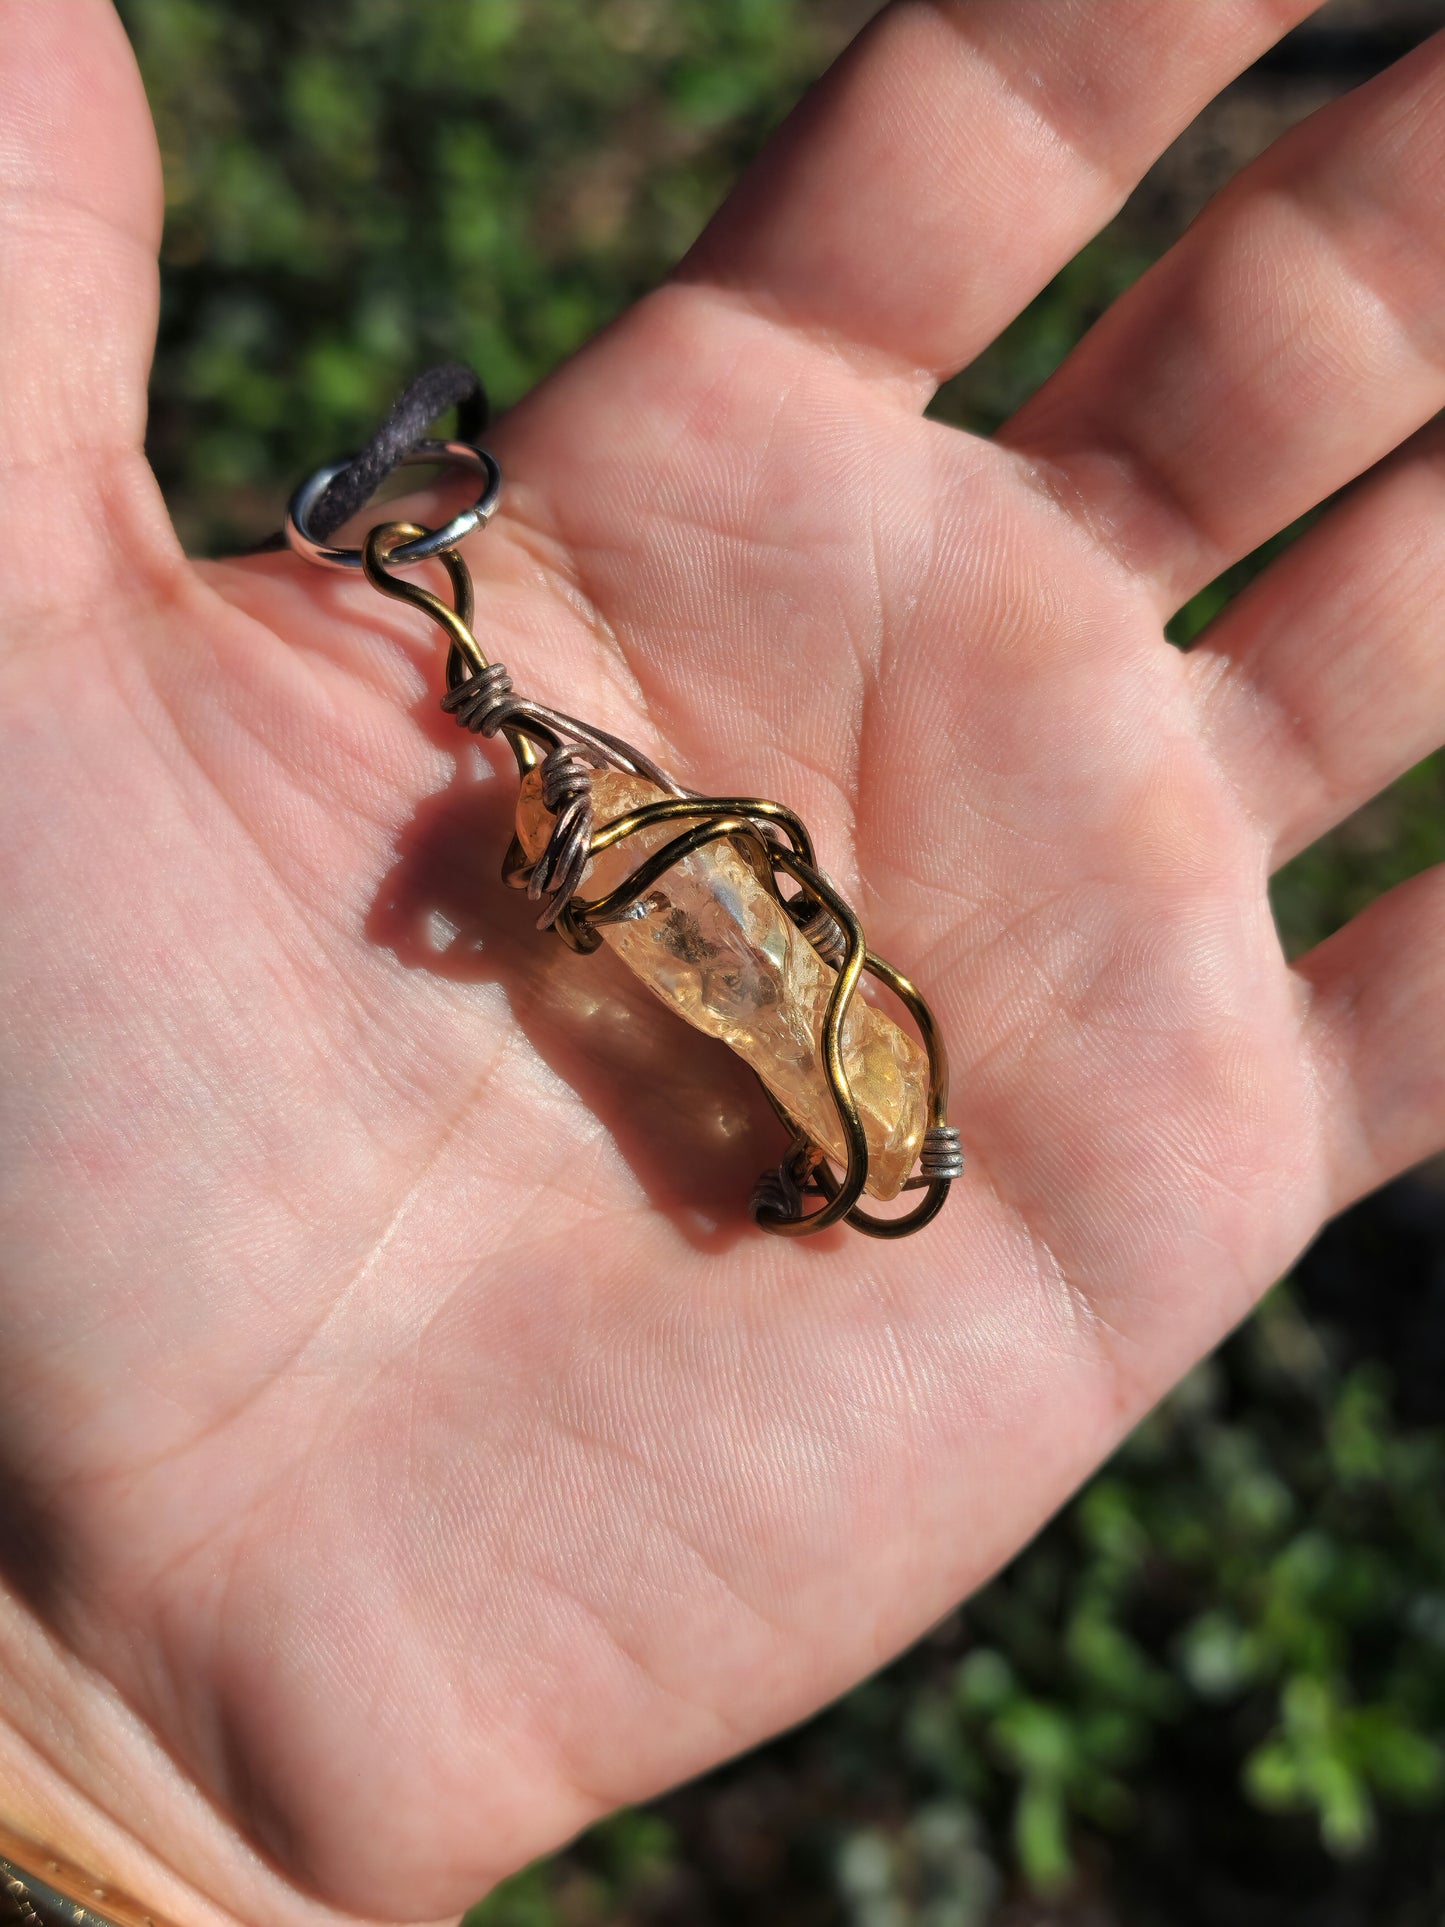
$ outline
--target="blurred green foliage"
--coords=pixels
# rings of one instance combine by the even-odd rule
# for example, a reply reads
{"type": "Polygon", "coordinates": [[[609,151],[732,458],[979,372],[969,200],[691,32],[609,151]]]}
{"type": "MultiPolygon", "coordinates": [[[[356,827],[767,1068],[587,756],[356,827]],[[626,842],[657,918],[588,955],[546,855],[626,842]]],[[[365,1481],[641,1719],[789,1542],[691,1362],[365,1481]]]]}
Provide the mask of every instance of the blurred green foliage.
{"type": "MultiPolygon", "coordinates": [[[[1359,1361],[1283,1287],[1244,1332],[1192,1377],[1013,1566],[927,1641],[809,1726],[646,1811],[620,1815],[494,1894],[474,1915],[474,1927],[623,1927],[623,1923],[983,1927],[991,1921],[1441,1927],[1445,1904],[1445,1430],[1404,1420],[1385,1370],[1359,1361]]],[[[232,544],[273,528],[289,480],[324,454],[356,444],[401,382],[428,362],[461,355],[481,368],[504,405],[652,282],[690,241],[738,169],[858,19],[862,7],[807,0],[343,0],[319,8],[257,0],[123,0],[160,129],[168,183],[163,315],[153,387],[151,455],[190,544],[232,544]]],[[[1445,764],[1434,758],[1287,868],[1275,885],[1281,928],[1291,950],[1324,936],[1387,884],[1445,857],[1445,764]]],[[[1005,417],[1158,250],[1127,216],[1081,254],[935,406],[941,416],[987,432],[1005,417]]],[[[1198,597],[1172,628],[1187,643],[1266,558],[1255,557],[1198,597]]]]}
{"type": "Polygon", "coordinates": [[[121,9],[141,59],[165,158],[167,211],[163,316],[154,390],[151,454],[189,540],[222,544],[273,526],[284,480],[369,433],[380,404],[423,365],[460,356],[482,369],[498,403],[512,400],[649,284],[689,243],[743,161],[837,44],[841,30],[826,8],[770,0],[350,0],[310,7],[264,0],[127,0],[121,9]]]}

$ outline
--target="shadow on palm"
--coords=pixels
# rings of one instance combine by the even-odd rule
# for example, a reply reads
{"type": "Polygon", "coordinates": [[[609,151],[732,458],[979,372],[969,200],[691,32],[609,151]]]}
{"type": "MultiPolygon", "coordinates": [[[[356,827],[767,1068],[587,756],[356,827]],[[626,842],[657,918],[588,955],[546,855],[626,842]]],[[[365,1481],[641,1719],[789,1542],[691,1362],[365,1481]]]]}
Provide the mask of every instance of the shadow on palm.
{"type": "Polygon", "coordinates": [[[570,1090],[631,1167],[651,1209],[665,1215],[699,1251],[719,1253],[757,1235],[744,1209],[752,1180],[781,1147],[779,1125],[749,1072],[724,1046],[697,1033],[666,1010],[608,951],[582,957],[534,926],[535,907],[500,880],[499,857],[511,832],[516,779],[510,755],[500,746],[490,749],[488,772],[479,778],[466,772],[464,757],[448,786],[423,800],[397,839],[396,861],[382,879],[364,927],[367,940],[391,952],[402,965],[466,984],[497,983],[529,1047],[570,1090]]]}

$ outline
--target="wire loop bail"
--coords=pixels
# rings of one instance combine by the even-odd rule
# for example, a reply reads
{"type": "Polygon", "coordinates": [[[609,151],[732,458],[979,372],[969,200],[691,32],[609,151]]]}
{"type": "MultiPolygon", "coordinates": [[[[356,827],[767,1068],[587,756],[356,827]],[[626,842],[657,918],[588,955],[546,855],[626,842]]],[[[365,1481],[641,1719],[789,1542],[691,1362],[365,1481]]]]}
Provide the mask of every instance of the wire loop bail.
{"type": "MultiPolygon", "coordinates": [[[[483,487],[470,505],[437,529],[417,528],[416,533],[391,551],[389,559],[394,566],[407,567],[438,557],[489,520],[500,500],[503,479],[499,465],[487,450],[467,441],[424,439],[397,457],[397,466],[445,465],[479,476],[483,487]]],[[[287,507],[284,525],[285,539],[293,551],[314,564],[339,571],[365,568],[363,548],[334,545],[320,539],[312,530],[313,515],[330,486],[354,464],[355,456],[319,466],[294,492],[287,507]]]]}

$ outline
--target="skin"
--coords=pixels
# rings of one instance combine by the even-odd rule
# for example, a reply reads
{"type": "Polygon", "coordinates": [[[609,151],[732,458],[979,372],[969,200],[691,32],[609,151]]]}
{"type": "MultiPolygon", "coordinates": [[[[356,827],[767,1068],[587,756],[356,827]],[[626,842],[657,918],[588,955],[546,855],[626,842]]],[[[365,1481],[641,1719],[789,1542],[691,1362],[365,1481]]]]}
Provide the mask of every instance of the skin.
{"type": "Polygon", "coordinates": [[[504,748],[463,739],[437,708],[443,641],[414,613],[288,556],[196,565],[182,557],[140,451],[156,298],[160,167],[131,55],[105,0],[2,0],[0,16],[0,306],[7,348],[0,477],[9,540],[0,587],[1,1296],[8,1377],[1,1421],[0,1782],[11,1817],[184,1922],[438,1920],[616,1804],[644,1797],[806,1715],[890,1656],[995,1569],[1287,1266],[1327,1215],[1445,1142],[1445,875],[1419,877],[1291,968],[1265,901],[1268,873],[1445,738],[1445,468],[1431,418],[1445,401],[1445,47],[1435,42],[1285,139],[1232,185],[992,444],[922,419],[923,405],[1099,227],[1177,128],[1309,8],[1286,0],[990,0],[890,7],[807,100],[679,271],[497,425],[504,510],[467,548],[485,642],[526,688],[636,740],[699,788],[780,796],[801,811],[880,949],[927,987],[948,1039],[970,1171],[931,1230],[893,1248],[838,1231],[800,1244],[758,1235],[743,1207],[781,1135],[741,1066],[634,989],[614,958],[574,959],[497,880],[516,783],[504,748]],[[1164,619],[1222,566],[1357,476],[1358,485],[1184,656],[1164,643],[1164,619]]]}

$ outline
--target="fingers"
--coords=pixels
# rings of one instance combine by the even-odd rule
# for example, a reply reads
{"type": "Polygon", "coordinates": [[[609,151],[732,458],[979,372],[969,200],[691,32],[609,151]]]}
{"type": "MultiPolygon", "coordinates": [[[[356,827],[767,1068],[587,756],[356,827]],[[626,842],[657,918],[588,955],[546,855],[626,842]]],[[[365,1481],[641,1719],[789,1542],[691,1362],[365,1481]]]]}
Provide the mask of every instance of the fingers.
{"type": "Polygon", "coordinates": [[[822,336],[927,394],[933,383],[973,357],[1110,217],[1155,157],[1220,88],[1312,9],[1317,0],[1213,0],[1205,7],[1156,0],[900,0],[886,9],[802,104],[742,182],[684,264],[683,276],[722,284],[802,330],[822,336]]]}
{"type": "MultiPolygon", "coordinates": [[[[0,0],[0,326],[5,346],[5,405],[0,414],[0,499],[12,512],[11,527],[62,527],[72,554],[99,507],[111,506],[121,471],[138,478],[145,419],[146,383],[155,330],[161,186],[154,136],[134,59],[109,0],[0,0]]],[[[26,545],[11,544],[7,558],[7,600],[13,604],[26,545]]],[[[43,568],[53,584],[55,561],[47,556],[43,568]]]]}
{"type": "Polygon", "coordinates": [[[1444,419],[1424,431],[1330,511],[1225,610],[1185,661],[1215,755],[1271,834],[1275,864],[1284,862],[1445,741],[1445,656],[1440,615],[1445,599],[1445,426],[1444,419]]]}
{"type": "Polygon", "coordinates": [[[1310,995],[1306,1032],[1317,1069],[1321,1125],[1331,1185],[1330,1209],[1336,1210],[1445,1146],[1445,904],[1444,865],[1416,877],[1385,895],[1301,961],[1298,971],[1310,995]]]}
{"type": "Polygon", "coordinates": [[[1057,491],[1107,545],[1156,585],[1162,606],[1172,609],[1231,562],[1380,459],[1445,404],[1445,205],[1438,188],[1445,171],[1445,36],[1439,36],[1376,81],[1313,116],[1237,178],[1163,260],[1115,305],[1052,379],[1004,430],[1004,440],[1037,460],[1057,491]]]}

